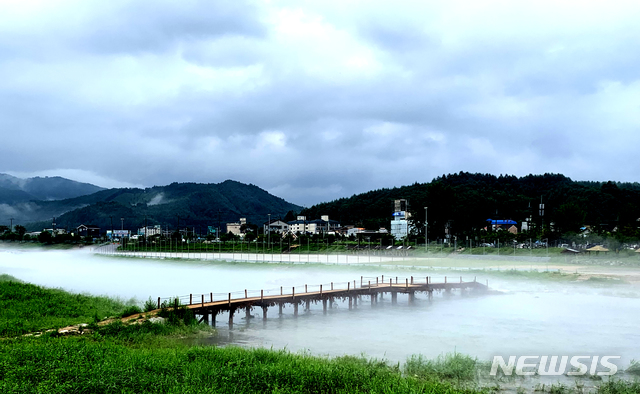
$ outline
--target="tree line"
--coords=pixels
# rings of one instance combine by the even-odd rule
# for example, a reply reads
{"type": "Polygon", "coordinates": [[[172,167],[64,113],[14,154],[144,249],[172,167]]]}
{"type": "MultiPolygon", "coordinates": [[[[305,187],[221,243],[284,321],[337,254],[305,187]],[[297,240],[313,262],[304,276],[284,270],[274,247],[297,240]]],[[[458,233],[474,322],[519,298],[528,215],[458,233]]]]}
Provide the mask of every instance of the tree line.
{"type": "Polygon", "coordinates": [[[519,231],[523,222],[528,224],[529,230],[521,236],[540,238],[559,239],[580,233],[587,227],[592,234],[612,236],[623,242],[640,238],[638,227],[640,215],[640,183],[600,182],[576,182],[561,174],[528,175],[522,177],[461,172],[456,174],[442,175],[429,182],[394,188],[380,189],[316,205],[304,210],[300,213],[312,217],[326,214],[344,224],[353,224],[373,230],[383,227],[389,229],[394,199],[406,199],[416,235],[424,236],[425,221],[428,214],[429,240],[444,238],[446,232],[458,238],[465,237],[490,237],[491,229],[486,219],[515,220],[519,231]]]}

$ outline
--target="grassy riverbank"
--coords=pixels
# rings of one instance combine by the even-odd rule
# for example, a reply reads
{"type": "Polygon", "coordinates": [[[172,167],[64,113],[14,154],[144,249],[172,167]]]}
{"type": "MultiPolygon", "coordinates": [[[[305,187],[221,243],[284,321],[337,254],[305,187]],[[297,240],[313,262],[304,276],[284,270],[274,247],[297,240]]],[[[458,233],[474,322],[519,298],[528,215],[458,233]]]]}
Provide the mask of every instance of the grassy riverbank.
{"type": "Polygon", "coordinates": [[[332,359],[262,349],[248,350],[235,347],[220,348],[186,346],[179,338],[196,335],[214,335],[210,328],[176,319],[172,324],[145,323],[132,325],[117,323],[102,326],[90,324],[81,335],[65,337],[53,330],[38,337],[20,335],[28,331],[41,331],[77,323],[93,323],[97,318],[119,314],[127,307],[123,302],[102,297],[70,294],[61,290],[44,288],[19,282],[3,274],[0,282],[2,330],[0,344],[0,393],[67,393],[82,392],[119,393],[124,392],[147,393],[223,393],[304,392],[313,393],[340,392],[473,393],[473,389],[454,388],[450,383],[405,376],[398,366],[361,358],[347,357],[332,359]]]}
{"type": "MultiPolygon", "coordinates": [[[[48,289],[20,282],[4,274],[0,278],[0,320],[5,328],[0,335],[0,393],[239,393],[465,393],[492,392],[505,388],[505,382],[497,381],[480,386],[478,377],[488,366],[468,356],[456,354],[433,360],[412,357],[403,365],[351,356],[328,358],[273,350],[191,346],[185,344],[184,337],[216,335],[212,329],[198,324],[186,315],[166,319],[166,323],[123,324],[118,321],[107,325],[95,324],[98,319],[122,313],[127,307],[125,303],[107,298],[72,294],[56,289],[48,289]],[[79,335],[63,336],[56,331],[46,332],[39,337],[23,335],[25,331],[40,331],[79,323],[90,323],[79,335]]],[[[638,393],[640,383],[604,382],[596,390],[601,393],[638,393]]],[[[544,392],[570,392],[578,388],[547,387],[544,392]]],[[[516,392],[518,383],[506,382],[516,392]]]]}
{"type": "Polygon", "coordinates": [[[26,283],[22,283],[7,275],[0,275],[0,336],[15,336],[31,332],[57,328],[82,323],[87,323],[110,316],[115,316],[123,312],[127,306],[123,301],[107,297],[99,297],[80,294],[72,294],[59,289],[49,289],[26,283]]]}

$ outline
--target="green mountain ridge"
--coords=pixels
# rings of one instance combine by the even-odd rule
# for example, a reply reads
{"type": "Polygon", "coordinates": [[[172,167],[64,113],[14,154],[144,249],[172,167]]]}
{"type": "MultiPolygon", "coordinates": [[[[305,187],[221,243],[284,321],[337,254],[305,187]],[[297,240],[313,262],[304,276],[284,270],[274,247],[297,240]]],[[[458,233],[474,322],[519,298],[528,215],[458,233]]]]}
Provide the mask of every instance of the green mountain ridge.
{"type": "Polygon", "coordinates": [[[33,202],[39,214],[45,216],[26,225],[29,230],[40,230],[44,228],[51,228],[53,216],[56,216],[56,227],[71,229],[81,224],[94,224],[105,230],[110,228],[119,229],[124,225],[125,229],[135,230],[146,225],[161,225],[166,228],[197,228],[202,234],[208,225],[218,227],[218,221],[223,227],[226,222],[237,222],[240,217],[246,217],[249,222],[260,225],[267,220],[269,213],[274,217],[283,216],[289,211],[298,211],[302,208],[273,195],[254,185],[228,180],[218,184],[175,183],[165,186],[156,186],[144,189],[129,188],[104,190],[93,194],[60,201],[33,202]]]}

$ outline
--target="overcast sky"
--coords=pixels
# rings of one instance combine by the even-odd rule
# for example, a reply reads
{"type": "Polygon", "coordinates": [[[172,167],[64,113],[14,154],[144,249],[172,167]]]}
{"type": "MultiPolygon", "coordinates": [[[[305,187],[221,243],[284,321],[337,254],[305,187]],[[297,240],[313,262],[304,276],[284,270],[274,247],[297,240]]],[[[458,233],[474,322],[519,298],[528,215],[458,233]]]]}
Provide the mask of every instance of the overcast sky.
{"type": "Polygon", "coordinates": [[[58,175],[107,187],[164,185],[173,182],[219,182],[229,179],[252,183],[294,203],[308,205],[378,188],[430,181],[436,176],[461,171],[501,174],[562,173],[576,180],[638,181],[640,166],[640,2],[612,1],[332,1],[119,1],[0,0],[0,171],[19,176],[58,175]]]}

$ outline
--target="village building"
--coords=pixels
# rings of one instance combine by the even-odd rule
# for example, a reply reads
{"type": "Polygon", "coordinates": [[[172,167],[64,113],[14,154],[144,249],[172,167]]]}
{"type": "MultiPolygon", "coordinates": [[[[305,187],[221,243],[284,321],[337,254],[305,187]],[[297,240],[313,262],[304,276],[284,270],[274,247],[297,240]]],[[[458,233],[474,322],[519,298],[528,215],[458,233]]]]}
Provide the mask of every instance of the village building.
{"type": "Polygon", "coordinates": [[[99,226],[82,224],[76,228],[77,234],[81,237],[83,237],[96,238],[100,236],[100,230],[99,226]]]}

